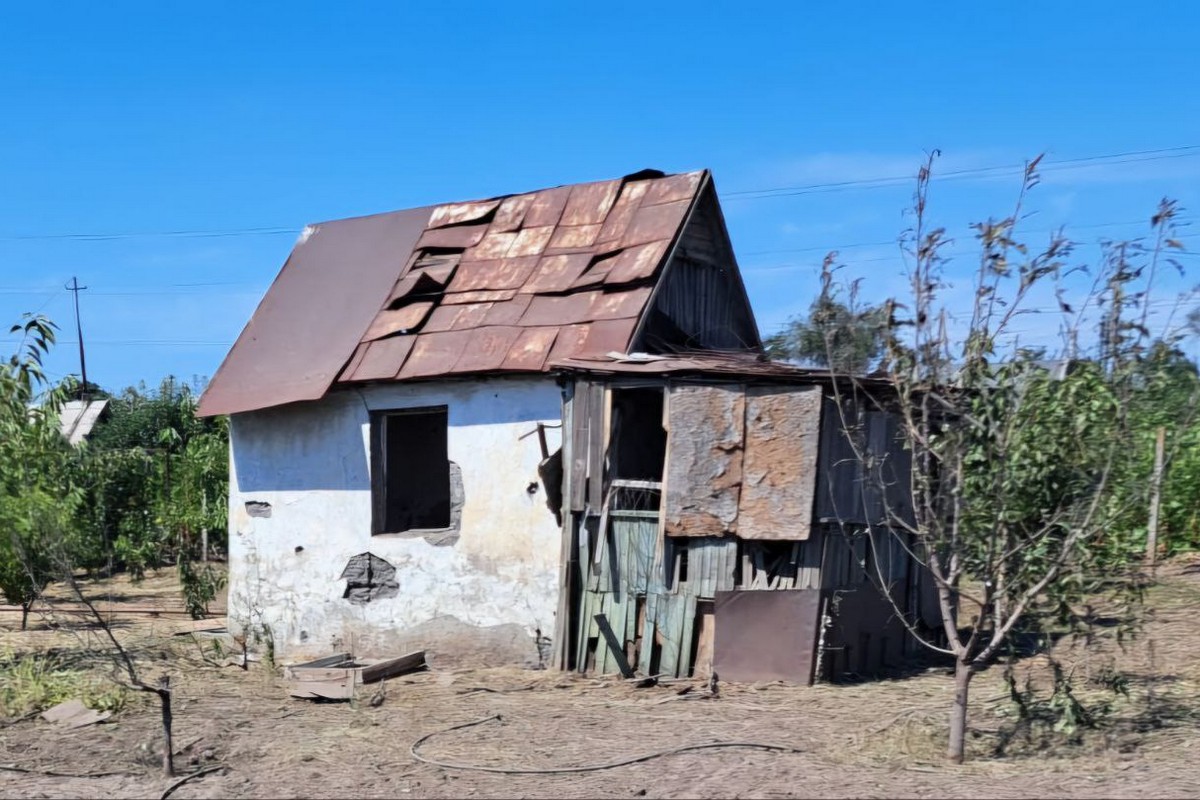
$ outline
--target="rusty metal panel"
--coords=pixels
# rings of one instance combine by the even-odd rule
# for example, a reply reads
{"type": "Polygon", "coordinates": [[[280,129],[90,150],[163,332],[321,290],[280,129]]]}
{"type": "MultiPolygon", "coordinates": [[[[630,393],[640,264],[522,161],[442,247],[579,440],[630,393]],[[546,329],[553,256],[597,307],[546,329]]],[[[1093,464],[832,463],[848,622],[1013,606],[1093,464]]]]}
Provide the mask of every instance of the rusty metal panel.
{"type": "Polygon", "coordinates": [[[493,304],[485,302],[481,303],[456,304],[439,306],[431,315],[421,330],[422,333],[429,333],[478,327],[493,304]]]}
{"type": "Polygon", "coordinates": [[[513,244],[517,239],[519,232],[489,232],[479,244],[465,251],[462,258],[463,262],[496,260],[504,258],[513,244]]]}
{"type": "Polygon", "coordinates": [[[522,227],[527,213],[537,195],[537,193],[512,196],[505,198],[500,205],[491,224],[490,229],[497,232],[505,232],[514,231],[522,227]]]}
{"type": "Polygon", "coordinates": [[[575,249],[588,248],[595,243],[602,226],[597,224],[574,226],[557,226],[547,248],[548,250],[561,249],[575,249]]]}
{"type": "Polygon", "coordinates": [[[537,192],[525,215],[524,225],[534,227],[558,224],[571,190],[571,186],[564,186],[537,192]]]}
{"type": "Polygon", "coordinates": [[[538,256],[463,263],[446,291],[455,292],[481,290],[517,289],[524,285],[529,279],[539,261],[538,256]]]}
{"type": "Polygon", "coordinates": [[[745,401],[741,385],[687,385],[671,385],[667,395],[667,416],[668,438],[664,493],[665,515],[665,532],[671,536],[720,536],[737,532],[738,504],[742,479],[742,455],[744,439],[745,401]]]}
{"type": "Polygon", "coordinates": [[[666,176],[650,182],[646,193],[641,204],[647,206],[682,200],[692,200],[700,186],[703,175],[702,171],[692,172],[666,176]]]}
{"type": "Polygon", "coordinates": [[[416,302],[395,310],[384,310],[379,313],[363,338],[363,341],[370,341],[390,336],[396,333],[414,331],[421,328],[434,306],[434,302],[416,302]]]}
{"type": "Polygon", "coordinates": [[[505,302],[515,298],[518,292],[514,289],[507,289],[503,290],[487,290],[449,293],[443,296],[442,305],[470,304],[484,302],[505,302]]]}
{"type": "Polygon", "coordinates": [[[642,312],[652,291],[652,286],[644,286],[621,291],[591,292],[592,300],[586,320],[599,320],[629,318],[636,317],[642,312]]]}
{"type": "Polygon", "coordinates": [[[503,326],[517,325],[527,309],[532,297],[531,295],[517,295],[510,300],[494,302],[485,319],[483,324],[503,326]]]}
{"type": "Polygon", "coordinates": [[[630,246],[662,240],[672,240],[682,224],[691,204],[691,200],[681,200],[652,206],[640,205],[619,243],[625,246],[630,246]]]}
{"type": "Polygon", "coordinates": [[[507,326],[482,327],[474,333],[470,342],[454,365],[453,371],[457,373],[490,371],[501,369],[519,335],[523,332],[522,328],[507,326]]]}
{"type": "Polygon", "coordinates": [[[749,682],[780,680],[808,685],[812,683],[821,606],[821,592],[817,590],[787,590],[783,591],[716,591],[714,606],[715,619],[713,669],[724,681],[749,682]]]}
{"type": "Polygon", "coordinates": [[[438,247],[455,248],[467,248],[478,244],[484,237],[488,230],[488,225],[460,225],[451,227],[428,229],[421,237],[416,246],[417,249],[438,247]]]}
{"type": "Polygon", "coordinates": [[[527,227],[520,230],[506,254],[510,258],[540,255],[545,249],[555,230],[554,226],[542,226],[531,228],[527,227]]]}
{"type": "Polygon", "coordinates": [[[582,350],[587,339],[589,324],[574,324],[572,325],[565,325],[561,327],[548,356],[547,363],[553,363],[559,360],[571,357],[582,350]]]}
{"type": "Polygon", "coordinates": [[[351,381],[387,380],[394,378],[399,372],[414,345],[415,336],[397,336],[370,343],[364,357],[352,374],[346,378],[351,381]]]}
{"type": "Polygon", "coordinates": [[[568,325],[589,320],[594,296],[600,293],[584,291],[562,296],[552,295],[534,295],[528,309],[522,317],[521,324],[527,326],[568,325]]]}
{"type": "Polygon", "coordinates": [[[610,260],[609,268],[605,280],[605,284],[627,283],[647,279],[654,275],[664,260],[670,240],[661,240],[652,243],[626,248],[610,260]]]}
{"type": "Polygon", "coordinates": [[[457,265],[429,268],[405,274],[396,283],[384,307],[392,307],[400,300],[411,297],[415,298],[440,294],[442,290],[456,273],[457,265]]]}
{"type": "Polygon", "coordinates": [[[547,358],[559,332],[559,327],[525,328],[513,344],[508,355],[503,363],[502,368],[506,370],[529,371],[541,371],[546,363],[547,358]]]}
{"type": "Polygon", "coordinates": [[[651,183],[648,179],[638,181],[629,181],[624,184],[617,200],[604,222],[600,233],[597,238],[597,242],[604,244],[611,243],[618,241],[623,237],[651,183]]]}
{"type": "Polygon", "coordinates": [[[589,253],[581,254],[543,256],[533,274],[522,288],[523,292],[533,294],[553,292],[565,292],[587,270],[591,257],[589,253]]]}
{"type": "Polygon", "coordinates": [[[370,346],[370,342],[363,342],[358,345],[353,354],[342,371],[337,380],[339,382],[347,382],[351,380],[351,376],[362,361],[370,346]]]}
{"type": "Polygon", "coordinates": [[[473,332],[468,330],[456,330],[440,332],[419,334],[410,354],[397,375],[401,379],[433,376],[452,372],[454,366],[472,339],[473,332]]]}
{"type": "Polygon", "coordinates": [[[419,209],[325,223],[308,228],[201,397],[198,412],[201,416],[228,414],[323,397],[350,357],[397,279],[399,268],[430,220],[431,208],[419,209]]]}
{"type": "Polygon", "coordinates": [[[820,387],[763,387],[747,387],[743,478],[739,502],[738,536],[748,540],[806,540],[810,537],[814,506],[823,391],[820,387]]]}
{"type": "Polygon", "coordinates": [[[583,354],[595,353],[624,352],[633,333],[636,320],[623,319],[617,320],[596,321],[585,324],[567,326],[562,329],[548,360],[549,364],[557,364],[583,354]]]}
{"type": "Polygon", "coordinates": [[[567,226],[573,226],[603,223],[614,203],[622,183],[619,179],[579,185],[572,186],[569,198],[559,224],[567,226]]]}
{"type": "Polygon", "coordinates": [[[498,198],[492,200],[445,204],[435,207],[428,219],[428,228],[438,228],[451,225],[457,225],[482,220],[498,208],[501,202],[498,198]]]}

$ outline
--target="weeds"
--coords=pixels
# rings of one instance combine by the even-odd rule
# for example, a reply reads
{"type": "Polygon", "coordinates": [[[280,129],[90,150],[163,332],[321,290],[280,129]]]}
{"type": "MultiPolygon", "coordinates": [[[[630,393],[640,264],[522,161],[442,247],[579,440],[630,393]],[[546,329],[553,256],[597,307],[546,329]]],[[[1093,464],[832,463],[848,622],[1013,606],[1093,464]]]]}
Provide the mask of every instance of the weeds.
{"type": "Polygon", "coordinates": [[[19,717],[44,710],[69,699],[78,698],[88,707],[101,711],[118,711],[125,707],[128,695],[125,688],[85,671],[71,668],[58,657],[49,653],[28,653],[16,654],[10,650],[5,653],[0,664],[0,715],[9,718],[19,717]]]}

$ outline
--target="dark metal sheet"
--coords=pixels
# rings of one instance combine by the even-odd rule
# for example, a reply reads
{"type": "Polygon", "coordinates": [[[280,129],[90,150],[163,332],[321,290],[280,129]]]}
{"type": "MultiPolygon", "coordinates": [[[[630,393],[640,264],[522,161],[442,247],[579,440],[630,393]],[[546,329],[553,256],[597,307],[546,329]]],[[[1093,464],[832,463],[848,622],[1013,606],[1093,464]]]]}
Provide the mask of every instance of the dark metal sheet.
{"type": "Polygon", "coordinates": [[[455,364],[471,340],[473,332],[468,330],[456,330],[433,333],[418,334],[411,353],[397,376],[402,379],[432,376],[451,373],[455,364]]]}
{"type": "Polygon", "coordinates": [[[203,416],[230,414],[322,397],[345,365],[395,283],[400,270],[431,216],[431,208],[418,209],[318,224],[297,245],[202,396],[197,413],[203,416]]]}
{"type": "Polygon", "coordinates": [[[603,223],[614,203],[622,183],[620,179],[593,183],[579,184],[571,187],[571,192],[559,224],[567,226],[572,226],[603,223]]]}
{"type": "Polygon", "coordinates": [[[715,593],[715,620],[713,669],[723,681],[748,682],[780,680],[803,684],[812,684],[821,600],[820,589],[772,591],[719,591],[715,593]]]}
{"type": "Polygon", "coordinates": [[[524,329],[513,344],[508,355],[502,364],[503,369],[518,371],[542,371],[559,331],[557,326],[552,327],[530,328],[524,329]]]}
{"type": "Polygon", "coordinates": [[[473,262],[462,264],[448,288],[450,292],[485,290],[516,289],[522,287],[530,277],[539,262],[539,256],[473,262]]]}
{"type": "Polygon", "coordinates": [[[414,345],[414,340],[419,337],[402,335],[372,342],[362,360],[352,374],[347,377],[349,381],[387,380],[396,377],[414,345]]]}
{"type": "Polygon", "coordinates": [[[679,230],[692,203],[689,199],[651,206],[641,205],[635,214],[629,226],[620,240],[625,247],[661,240],[671,240],[679,230]]]}
{"type": "Polygon", "coordinates": [[[627,248],[613,258],[605,279],[606,284],[614,284],[632,282],[646,279],[652,276],[663,262],[670,242],[669,240],[661,240],[627,248]]]}
{"type": "Polygon", "coordinates": [[[490,371],[500,369],[509,355],[511,349],[524,329],[511,326],[479,327],[473,334],[472,338],[454,366],[453,371],[457,373],[490,371]]]}
{"type": "Polygon", "coordinates": [[[434,307],[434,303],[429,301],[412,303],[395,310],[384,310],[379,313],[363,338],[363,341],[371,341],[407,331],[411,332],[420,329],[434,307]]]}
{"type": "Polygon", "coordinates": [[[591,258],[591,254],[584,253],[580,254],[545,256],[539,261],[536,269],[522,288],[522,292],[533,294],[555,292],[563,292],[569,289],[578,278],[587,270],[591,258]]]}

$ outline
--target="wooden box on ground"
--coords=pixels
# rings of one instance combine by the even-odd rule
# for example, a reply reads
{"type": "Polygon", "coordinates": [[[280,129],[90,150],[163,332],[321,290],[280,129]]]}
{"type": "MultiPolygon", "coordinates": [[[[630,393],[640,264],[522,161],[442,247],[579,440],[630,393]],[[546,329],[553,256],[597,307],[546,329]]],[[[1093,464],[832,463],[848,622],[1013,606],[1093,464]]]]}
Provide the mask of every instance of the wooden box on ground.
{"type": "Polygon", "coordinates": [[[357,687],[422,669],[426,666],[425,651],[419,651],[396,658],[388,659],[354,659],[350,653],[337,654],[301,664],[284,667],[284,677],[291,683],[289,692],[291,696],[310,699],[321,698],[340,700],[348,700],[352,698],[357,687]]]}

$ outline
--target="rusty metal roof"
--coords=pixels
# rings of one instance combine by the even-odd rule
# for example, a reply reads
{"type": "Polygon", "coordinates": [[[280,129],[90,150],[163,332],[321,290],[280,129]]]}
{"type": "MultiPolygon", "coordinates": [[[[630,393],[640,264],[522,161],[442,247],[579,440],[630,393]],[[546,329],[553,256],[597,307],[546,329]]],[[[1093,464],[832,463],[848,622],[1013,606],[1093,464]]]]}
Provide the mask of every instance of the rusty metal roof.
{"type": "Polygon", "coordinates": [[[703,183],[705,172],[668,176],[645,175],[546,190],[485,201],[450,204],[436,208],[391,291],[338,380],[343,383],[495,371],[540,371],[559,360],[628,347],[671,245],[703,183]],[[396,337],[413,341],[412,346],[381,345],[396,337]],[[435,268],[439,273],[422,281],[422,276],[435,268]],[[424,266],[432,258],[440,259],[435,266],[424,266]]]}
{"type": "Polygon", "coordinates": [[[648,171],[617,179],[319,225],[296,248],[201,400],[200,414],[231,413],[321,397],[336,381],[342,384],[481,373],[546,371],[557,362],[627,350],[671,249],[709,175],[706,171],[670,175],[648,171]]]}

